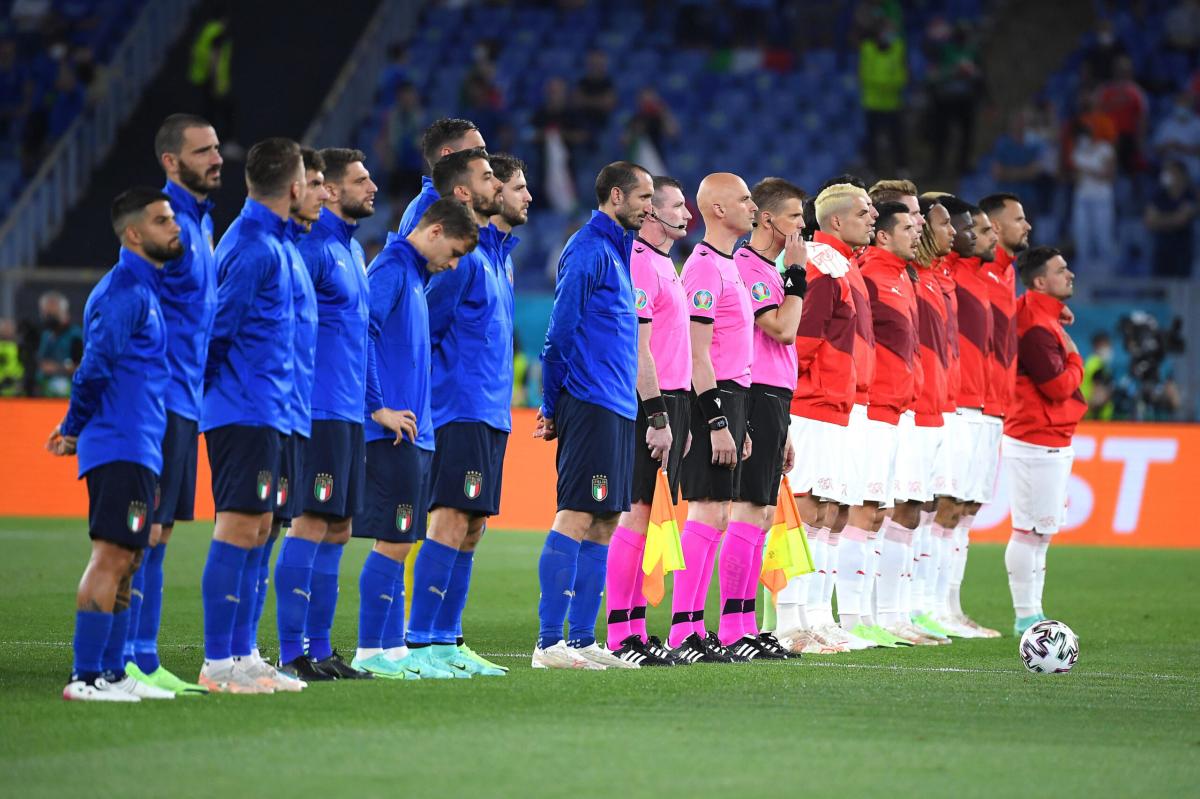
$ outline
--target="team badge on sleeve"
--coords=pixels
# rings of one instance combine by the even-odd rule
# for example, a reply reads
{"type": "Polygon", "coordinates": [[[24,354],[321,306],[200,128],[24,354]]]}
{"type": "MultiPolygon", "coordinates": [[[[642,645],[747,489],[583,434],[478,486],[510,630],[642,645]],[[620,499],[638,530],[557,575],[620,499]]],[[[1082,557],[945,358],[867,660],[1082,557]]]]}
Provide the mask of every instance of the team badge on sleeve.
{"type": "Polygon", "coordinates": [[[267,500],[271,493],[273,475],[271,471],[266,470],[258,472],[257,481],[256,494],[259,500],[267,500]]]}
{"type": "Polygon", "coordinates": [[[147,508],[146,503],[139,501],[132,501],[129,505],[127,517],[127,525],[131,532],[137,533],[140,532],[144,525],[147,517],[147,508]]]}
{"type": "Polygon", "coordinates": [[[396,516],[396,528],[401,532],[406,532],[411,528],[413,519],[413,509],[412,505],[406,504],[402,504],[397,507],[396,516]]]}
{"type": "Polygon", "coordinates": [[[648,298],[646,292],[640,288],[635,290],[635,305],[636,309],[641,310],[645,309],[648,303],[648,298]]]}
{"type": "Polygon", "coordinates": [[[769,299],[771,295],[771,291],[765,283],[760,281],[753,284],[751,291],[752,298],[757,302],[761,302],[769,299]]]}
{"type": "Polygon", "coordinates": [[[591,484],[591,492],[594,500],[598,502],[604,501],[608,495],[608,479],[606,475],[594,475],[591,484]]]}
{"type": "Polygon", "coordinates": [[[318,473],[314,482],[314,497],[320,502],[327,502],[332,496],[334,483],[332,475],[325,473],[318,473]]]}
{"type": "Polygon", "coordinates": [[[475,499],[480,496],[482,487],[482,474],[477,471],[468,471],[465,476],[464,483],[464,493],[468,499],[475,499]]]}
{"type": "Polygon", "coordinates": [[[276,492],[276,505],[281,506],[286,504],[288,496],[288,478],[280,476],[278,486],[276,492]]]}
{"type": "Polygon", "coordinates": [[[692,297],[692,303],[694,307],[700,310],[710,310],[713,306],[713,297],[712,293],[706,290],[699,290],[694,293],[692,297]]]}

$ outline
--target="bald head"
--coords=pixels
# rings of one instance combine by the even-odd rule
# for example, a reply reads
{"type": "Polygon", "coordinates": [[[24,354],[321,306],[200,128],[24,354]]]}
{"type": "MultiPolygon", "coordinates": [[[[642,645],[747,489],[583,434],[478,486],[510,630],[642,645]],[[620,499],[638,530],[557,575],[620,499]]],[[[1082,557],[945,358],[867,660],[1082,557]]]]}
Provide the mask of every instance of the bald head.
{"type": "Polygon", "coordinates": [[[744,180],[733,173],[711,173],[702,180],[697,190],[697,204],[708,230],[720,228],[740,236],[751,230],[754,213],[757,209],[751,197],[751,192],[744,180]]]}

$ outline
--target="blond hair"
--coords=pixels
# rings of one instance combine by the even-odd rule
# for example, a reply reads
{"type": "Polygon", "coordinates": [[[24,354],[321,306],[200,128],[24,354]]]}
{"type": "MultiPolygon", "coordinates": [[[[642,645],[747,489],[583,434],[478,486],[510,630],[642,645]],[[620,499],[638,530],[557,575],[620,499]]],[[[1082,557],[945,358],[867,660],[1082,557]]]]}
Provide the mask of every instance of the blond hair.
{"type": "Polygon", "coordinates": [[[865,190],[852,184],[844,183],[829,186],[819,193],[814,202],[814,210],[818,225],[821,229],[825,229],[825,222],[831,216],[846,209],[853,199],[860,197],[870,202],[870,197],[865,190]]]}
{"type": "Polygon", "coordinates": [[[906,196],[918,197],[918,190],[915,184],[910,180],[904,179],[879,180],[867,190],[871,200],[877,205],[887,202],[897,201],[906,196]]]}

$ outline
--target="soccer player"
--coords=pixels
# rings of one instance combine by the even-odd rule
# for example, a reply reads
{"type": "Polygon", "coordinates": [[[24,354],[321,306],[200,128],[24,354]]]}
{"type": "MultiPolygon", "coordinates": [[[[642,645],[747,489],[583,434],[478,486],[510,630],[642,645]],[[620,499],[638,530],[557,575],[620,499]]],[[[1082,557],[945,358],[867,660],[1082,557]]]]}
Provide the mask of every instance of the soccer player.
{"type": "Polygon", "coordinates": [[[789,408],[798,373],[795,339],[806,289],[807,247],[802,236],[804,191],[782,178],[768,177],[755,184],[750,197],[757,209],[754,229],[748,243],[736,252],[733,261],[744,285],[748,287],[754,321],[750,392],[748,402],[748,426],[753,432],[755,454],[742,465],[741,483],[735,499],[719,565],[722,601],[718,640],[733,653],[764,659],[788,659],[787,650],[771,632],[760,632],[754,610],[766,536],[774,521],[781,476],[793,468],[795,454],[789,435],[789,408]],[[776,267],[776,259],[782,254],[785,263],[782,275],[776,267]]]}
{"type": "Polygon", "coordinates": [[[1066,301],[1073,295],[1073,275],[1059,251],[1048,247],[1035,247],[1022,252],[1015,263],[1027,292],[1017,300],[1017,379],[1014,402],[1005,419],[1003,459],[1010,478],[1012,524],[1013,532],[1004,554],[1015,615],[1014,634],[1019,636],[1035,622],[1045,619],[1042,608],[1048,545],[1065,521],[1068,484],[1073,460],[1072,435],[1088,407],[1079,390],[1083,376],[1083,362],[1076,346],[1061,322],[1066,301]]]}
{"type": "Polygon", "coordinates": [[[557,512],[539,560],[539,634],[532,658],[533,668],[603,669],[607,667],[639,668],[595,645],[595,626],[604,584],[607,548],[620,513],[630,509],[637,408],[638,325],[630,274],[630,257],[634,235],[652,211],[653,183],[650,173],[636,164],[619,160],[601,169],[595,182],[598,210],[567,243],[560,258],[554,305],[543,351],[543,402],[535,435],[549,441],[557,438],[557,512]],[[570,608],[572,645],[563,640],[563,626],[570,608]]]}
{"type": "MultiPolygon", "coordinates": [[[[304,202],[288,221],[283,241],[293,281],[293,308],[295,316],[295,335],[293,385],[291,395],[292,431],[282,439],[279,471],[276,487],[276,501],[270,534],[260,564],[259,597],[259,615],[265,603],[272,547],[283,527],[291,528],[293,520],[303,514],[304,490],[302,486],[305,459],[312,433],[312,401],[319,319],[316,293],[308,267],[298,247],[299,238],[308,234],[329,197],[324,181],[325,162],[318,151],[302,146],[301,153],[305,171],[306,189],[304,202]]],[[[294,590],[296,575],[292,562],[297,553],[289,549],[288,557],[279,559],[284,584],[293,586],[292,590],[277,596],[277,628],[283,641],[289,624],[295,625],[297,618],[302,632],[309,599],[294,590]]],[[[306,682],[335,679],[337,675],[314,667],[307,655],[286,661],[280,659],[277,664],[280,674],[306,682]]]]}
{"type": "Polygon", "coordinates": [[[152,188],[132,188],[113,201],[110,220],[122,246],[117,264],[102,278],[89,297],[85,309],[85,351],[72,380],[71,398],[66,417],[53,431],[46,444],[47,451],[60,456],[78,454],[80,478],[87,478],[91,557],[78,588],[72,675],[61,695],[67,700],[139,702],[142,698],[173,699],[176,691],[148,684],[126,675],[124,649],[129,621],[130,582],[139,557],[147,545],[162,463],[161,445],[166,426],[165,396],[170,378],[165,322],[158,297],[164,264],[182,255],[180,232],[168,196],[152,188]]]}
{"type": "Polygon", "coordinates": [[[478,246],[459,261],[457,268],[432,276],[425,292],[429,310],[432,359],[432,422],[436,437],[428,499],[430,514],[427,537],[414,562],[411,615],[406,639],[410,652],[404,662],[420,669],[441,667],[461,677],[503,675],[504,669],[476,655],[462,640],[461,622],[468,594],[475,550],[485,530],[487,518],[499,511],[504,456],[511,427],[513,367],[513,291],[505,264],[517,237],[501,234],[488,220],[502,211],[500,196],[504,184],[495,177],[485,149],[473,148],[445,155],[433,168],[434,186],[441,196],[465,204],[478,225],[478,246]]]}
{"type": "MultiPolygon", "coordinates": [[[[743,179],[730,173],[710,173],[697,190],[697,204],[705,224],[704,237],[689,257],[681,274],[689,304],[694,406],[691,421],[692,445],[682,464],[683,495],[690,505],[681,538],[685,568],[673,573],[672,624],[668,641],[679,661],[745,662],[758,654],[756,649],[733,653],[722,645],[716,632],[707,632],[703,621],[705,603],[722,536],[730,525],[730,502],[739,496],[744,461],[751,456],[753,445],[748,430],[748,402],[753,354],[753,316],[749,292],[734,262],[733,251],[739,238],[751,230],[757,208],[743,179]]],[[[737,639],[741,639],[741,592],[749,560],[747,539],[757,539],[757,527],[739,522],[737,544],[721,549],[722,609],[727,600],[737,598],[737,639]]]]}
{"type": "Polygon", "coordinates": [[[777,627],[791,638],[793,650],[798,649],[796,630],[808,630],[818,645],[837,650],[874,647],[876,643],[847,635],[832,618],[832,598],[837,570],[840,529],[834,531],[841,488],[839,455],[854,399],[856,386],[854,359],[857,313],[848,275],[853,246],[866,243],[873,224],[865,190],[845,183],[825,187],[813,202],[813,225],[818,226],[808,247],[807,290],[796,337],[798,379],[790,408],[790,433],[796,456],[789,478],[801,517],[806,526],[816,573],[792,578],[777,598],[777,627]],[[847,245],[843,237],[857,243],[847,245]]]}
{"type": "Polygon", "coordinates": [[[435,441],[431,408],[430,350],[430,321],[426,296],[427,277],[452,268],[478,243],[478,222],[463,203],[449,197],[433,202],[408,236],[393,234],[369,268],[370,307],[365,418],[367,473],[364,508],[355,523],[355,536],[375,539],[360,576],[359,640],[353,666],[388,679],[452,678],[454,674],[435,662],[412,657],[404,646],[404,561],[414,542],[424,539],[435,441]]]}
{"type": "Polygon", "coordinates": [[[679,180],[664,176],[654,176],[653,207],[632,248],[631,272],[638,323],[638,407],[630,510],[621,515],[608,550],[605,594],[608,611],[607,646],[619,658],[645,666],[675,665],[676,661],[657,637],[647,636],[642,564],[658,469],[666,468],[673,495],[677,493],[682,460],[689,434],[691,357],[686,293],[670,254],[674,243],[685,236],[691,217],[679,180]]]}
{"type": "Polygon", "coordinates": [[[216,302],[216,276],[210,194],[220,187],[222,161],[217,134],[207,120],[188,114],[173,114],[163,121],[155,137],[155,153],[167,178],[163,191],[170,199],[180,233],[182,256],[164,265],[159,299],[167,330],[167,356],[172,370],[165,397],[167,425],[162,444],[163,467],[159,485],[160,500],[153,512],[149,544],[134,580],[131,593],[129,639],[126,645],[127,672],[135,678],[182,695],[204,693],[203,687],[181,680],[162,666],[156,649],[163,603],[163,563],[175,522],[193,520],[204,365],[216,302]]]}
{"type": "Polygon", "coordinates": [[[435,186],[432,175],[435,164],[448,154],[467,149],[482,148],[486,146],[483,136],[474,123],[468,120],[453,118],[441,118],[432,123],[423,134],[421,147],[430,175],[422,177],[421,191],[408,205],[402,217],[398,230],[399,235],[405,236],[413,230],[426,209],[441,196],[435,186]]]}
{"type": "Polygon", "coordinates": [[[282,242],[289,216],[303,204],[306,182],[299,145],[287,138],[269,138],[254,145],[246,155],[247,196],[243,209],[217,245],[218,303],[207,358],[201,423],[212,467],[216,525],[201,583],[204,611],[205,661],[198,681],[212,692],[265,693],[296,690],[297,681],[283,677],[261,658],[254,658],[250,619],[257,607],[258,571],[246,564],[259,564],[271,524],[282,437],[290,432],[295,336],[291,271],[282,242]],[[245,634],[234,637],[235,627],[245,634]]]}

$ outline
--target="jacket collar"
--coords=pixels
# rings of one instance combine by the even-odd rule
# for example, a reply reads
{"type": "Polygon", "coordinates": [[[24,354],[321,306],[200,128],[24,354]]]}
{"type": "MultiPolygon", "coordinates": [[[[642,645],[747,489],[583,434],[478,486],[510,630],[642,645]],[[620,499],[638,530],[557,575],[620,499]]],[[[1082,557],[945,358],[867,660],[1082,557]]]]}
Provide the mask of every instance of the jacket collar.
{"type": "Polygon", "coordinates": [[[875,245],[870,245],[864,252],[864,266],[868,263],[877,263],[892,268],[898,273],[905,271],[907,266],[907,261],[884,249],[875,245]]]}
{"type": "Polygon", "coordinates": [[[814,234],[813,241],[824,244],[831,247],[840,253],[849,261],[855,263],[855,257],[853,248],[841,240],[822,231],[818,231],[814,234]]]}
{"type": "Polygon", "coordinates": [[[161,285],[162,269],[131,250],[121,246],[119,253],[118,267],[129,270],[135,277],[139,281],[157,293],[161,285]]]}
{"type": "Polygon", "coordinates": [[[286,220],[282,219],[265,205],[247,196],[242,211],[242,216],[258,223],[278,238],[283,238],[286,226],[286,220]]]}
{"type": "Polygon", "coordinates": [[[598,210],[594,210],[588,224],[596,229],[605,239],[609,241],[621,256],[624,263],[628,264],[630,258],[632,243],[636,235],[635,231],[627,231],[606,214],[598,210]]]}
{"type": "Polygon", "coordinates": [[[319,228],[328,235],[333,236],[348,248],[358,226],[356,223],[350,223],[343,220],[327,208],[323,208],[318,218],[313,224],[314,228],[319,228]]]}
{"type": "Polygon", "coordinates": [[[414,272],[425,278],[429,276],[426,267],[428,260],[408,241],[407,237],[395,232],[390,232],[387,237],[384,249],[392,251],[396,258],[402,262],[410,265],[414,272]]]}
{"type": "Polygon", "coordinates": [[[292,219],[288,219],[285,225],[284,237],[288,240],[293,242],[297,241],[300,236],[304,235],[307,231],[301,224],[292,219]]]}
{"type": "Polygon", "coordinates": [[[1065,304],[1061,301],[1047,294],[1031,290],[1027,290],[1023,296],[1028,304],[1032,306],[1036,313],[1040,316],[1045,316],[1055,320],[1059,319],[1065,304]]]}
{"type": "Polygon", "coordinates": [[[190,216],[199,219],[211,212],[215,204],[210,200],[198,201],[193,195],[180,185],[168,179],[162,191],[169,197],[173,207],[190,216]]]}

